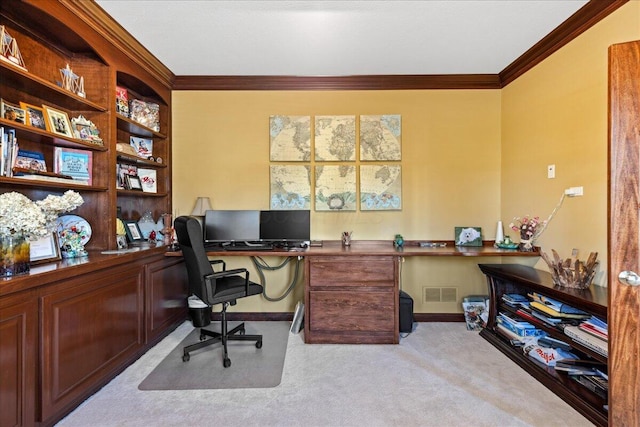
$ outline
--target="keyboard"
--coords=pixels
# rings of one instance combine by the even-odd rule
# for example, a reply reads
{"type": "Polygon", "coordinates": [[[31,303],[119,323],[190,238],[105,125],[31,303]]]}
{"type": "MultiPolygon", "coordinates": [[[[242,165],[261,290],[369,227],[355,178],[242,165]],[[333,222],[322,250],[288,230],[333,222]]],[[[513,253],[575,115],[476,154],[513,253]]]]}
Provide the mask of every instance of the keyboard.
{"type": "Polygon", "coordinates": [[[256,245],[230,245],[224,246],[221,248],[225,251],[268,251],[273,249],[273,245],[260,244],[256,245]]]}

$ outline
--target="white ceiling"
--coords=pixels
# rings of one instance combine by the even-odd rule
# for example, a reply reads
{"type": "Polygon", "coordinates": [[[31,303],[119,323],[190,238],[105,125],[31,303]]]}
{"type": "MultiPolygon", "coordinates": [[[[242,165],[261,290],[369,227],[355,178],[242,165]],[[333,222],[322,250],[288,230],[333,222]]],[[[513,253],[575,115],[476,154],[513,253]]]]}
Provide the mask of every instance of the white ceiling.
{"type": "Polygon", "coordinates": [[[95,0],[98,4],[176,75],[289,76],[319,76],[437,74],[497,74],[584,5],[588,0],[530,0],[324,1],[284,1],[156,0],[95,0]]]}

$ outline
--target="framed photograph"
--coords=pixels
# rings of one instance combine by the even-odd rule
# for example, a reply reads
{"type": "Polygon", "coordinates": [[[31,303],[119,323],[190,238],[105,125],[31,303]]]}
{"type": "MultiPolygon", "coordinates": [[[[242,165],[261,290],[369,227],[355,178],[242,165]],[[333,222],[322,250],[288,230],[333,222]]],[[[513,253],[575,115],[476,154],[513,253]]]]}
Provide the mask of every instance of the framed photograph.
{"type": "Polygon", "coordinates": [[[1,116],[3,119],[23,124],[26,124],[26,117],[25,110],[21,108],[17,105],[8,102],[3,99],[0,99],[0,104],[1,116]]]}
{"type": "Polygon", "coordinates": [[[139,227],[137,222],[132,220],[123,220],[124,224],[125,224],[125,228],[127,239],[131,243],[135,242],[139,242],[143,241],[142,233],[139,227]]]}
{"type": "Polygon", "coordinates": [[[57,261],[61,259],[60,246],[59,248],[57,233],[54,232],[47,236],[30,242],[30,262],[34,264],[57,261]]]}
{"type": "Polygon", "coordinates": [[[138,176],[130,175],[125,175],[125,187],[127,190],[142,191],[143,191],[142,184],[139,177],[138,176]]]}
{"type": "Polygon", "coordinates": [[[42,130],[48,130],[43,108],[38,106],[33,105],[22,102],[20,102],[20,107],[25,110],[26,115],[26,119],[25,124],[31,126],[38,128],[42,130]]]}
{"type": "Polygon", "coordinates": [[[482,246],[482,234],[481,227],[455,227],[455,246],[482,246]]]}
{"type": "Polygon", "coordinates": [[[63,111],[57,110],[51,107],[44,105],[43,107],[45,114],[46,122],[50,132],[63,136],[74,138],[69,118],[67,113],[63,111]]]}

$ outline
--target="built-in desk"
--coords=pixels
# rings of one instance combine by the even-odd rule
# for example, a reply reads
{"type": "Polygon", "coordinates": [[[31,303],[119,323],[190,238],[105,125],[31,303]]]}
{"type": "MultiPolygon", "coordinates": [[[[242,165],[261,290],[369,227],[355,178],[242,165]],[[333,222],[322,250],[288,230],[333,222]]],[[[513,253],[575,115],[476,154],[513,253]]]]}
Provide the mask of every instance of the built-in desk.
{"type": "Polygon", "coordinates": [[[402,248],[394,248],[392,241],[354,241],[345,248],[340,241],[324,241],[322,247],[297,248],[291,251],[279,249],[268,251],[208,251],[209,256],[304,256],[305,288],[305,343],[382,343],[397,344],[399,340],[399,263],[403,257],[438,256],[470,256],[474,257],[501,256],[538,256],[540,252],[523,252],[494,248],[492,242],[487,242],[481,247],[456,247],[453,241],[441,241],[433,243],[446,243],[446,246],[421,247],[417,241],[407,241],[402,248]]]}

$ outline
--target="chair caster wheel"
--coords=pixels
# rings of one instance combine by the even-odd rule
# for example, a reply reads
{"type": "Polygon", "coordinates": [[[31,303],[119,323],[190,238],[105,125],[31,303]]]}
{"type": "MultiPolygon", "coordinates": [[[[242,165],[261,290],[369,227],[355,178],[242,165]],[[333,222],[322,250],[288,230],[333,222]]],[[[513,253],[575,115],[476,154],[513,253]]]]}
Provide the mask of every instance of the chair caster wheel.
{"type": "Polygon", "coordinates": [[[183,362],[188,362],[190,359],[190,355],[188,354],[184,354],[182,357],[183,362]]]}
{"type": "Polygon", "coordinates": [[[246,330],[245,329],[241,329],[239,332],[239,335],[244,335],[246,334],[246,330]]]}
{"type": "Polygon", "coordinates": [[[199,339],[200,341],[204,341],[206,339],[206,335],[201,333],[199,339]]]}
{"type": "Polygon", "coordinates": [[[255,345],[258,349],[262,348],[262,343],[263,345],[262,341],[257,341],[255,345]]]}
{"type": "Polygon", "coordinates": [[[231,362],[229,358],[225,358],[223,361],[223,365],[226,369],[227,368],[231,366],[231,362]]]}

